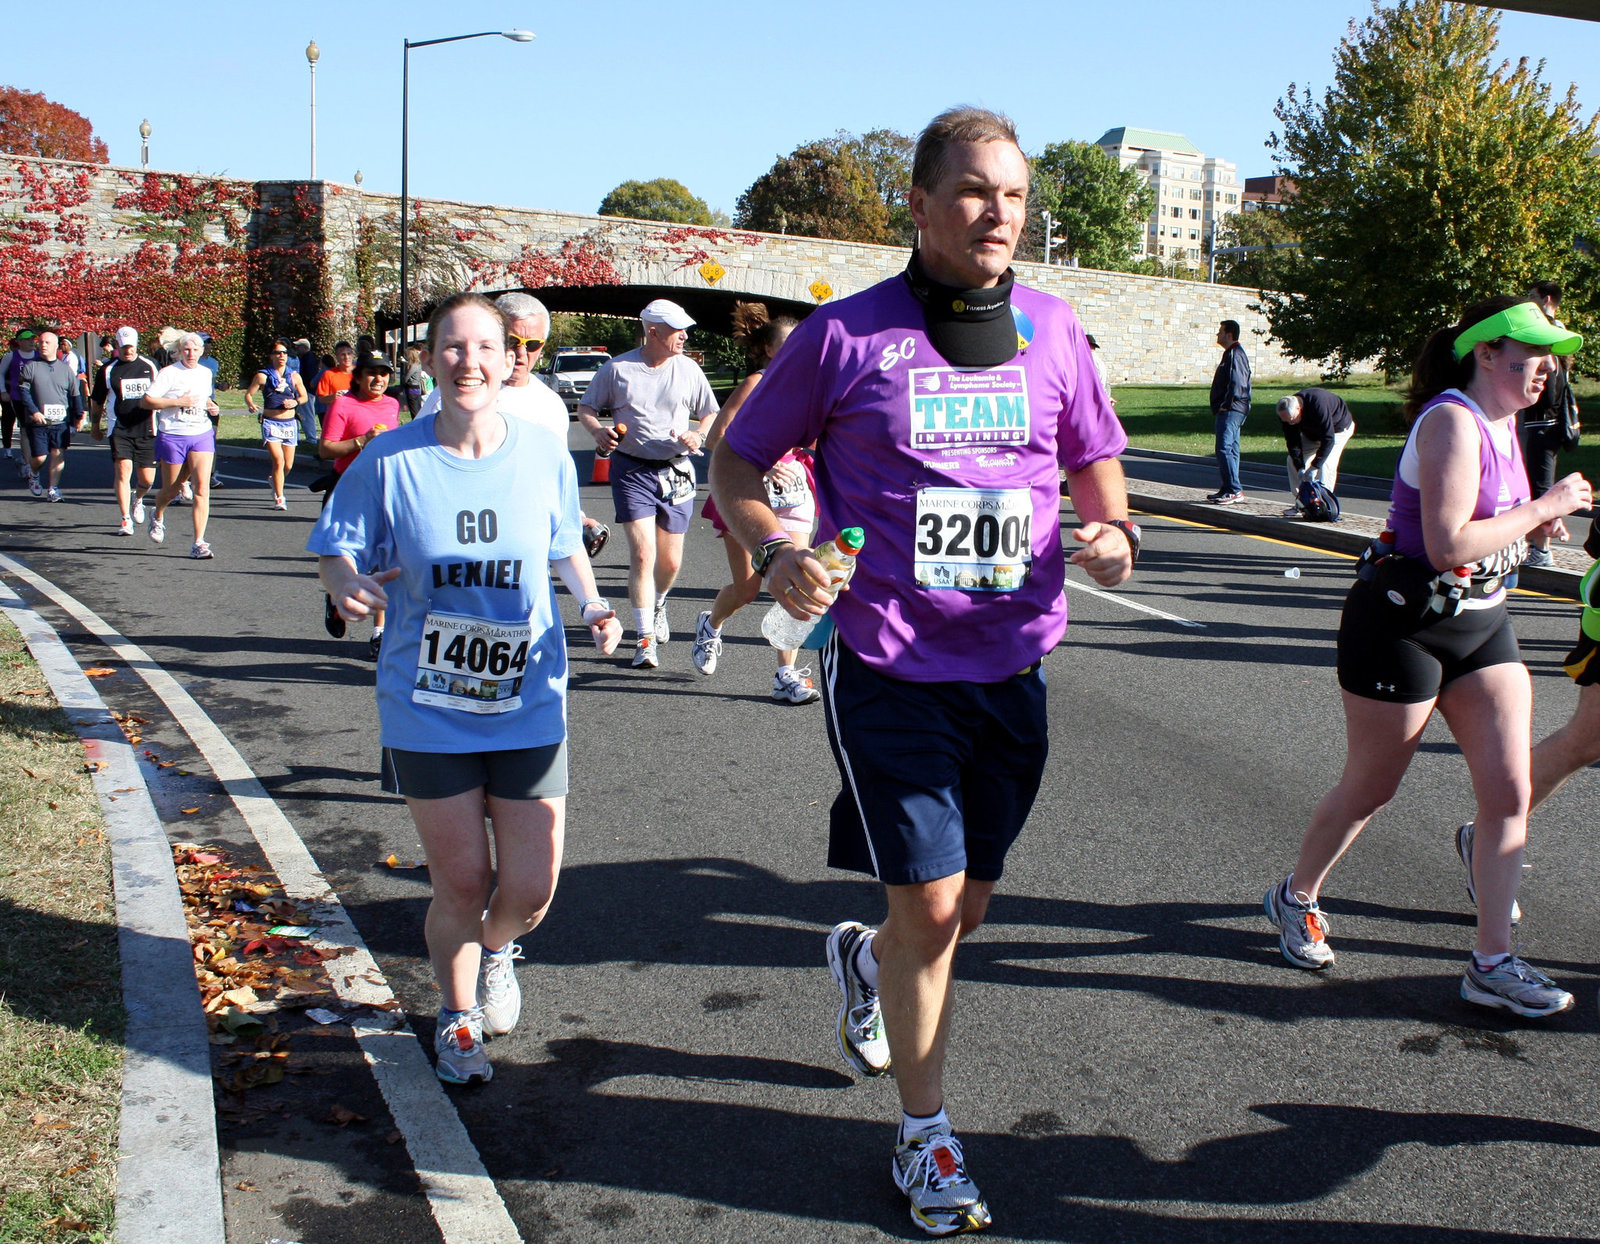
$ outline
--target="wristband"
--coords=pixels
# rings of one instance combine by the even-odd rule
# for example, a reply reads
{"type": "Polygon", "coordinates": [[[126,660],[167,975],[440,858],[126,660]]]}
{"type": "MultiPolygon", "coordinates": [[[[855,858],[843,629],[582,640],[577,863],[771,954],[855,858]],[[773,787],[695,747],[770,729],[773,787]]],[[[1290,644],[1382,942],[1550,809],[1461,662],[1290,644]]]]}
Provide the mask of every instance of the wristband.
{"type": "Polygon", "coordinates": [[[580,612],[587,623],[587,613],[591,607],[598,607],[604,611],[610,612],[611,607],[607,599],[595,597],[584,601],[580,608],[580,612]]]}
{"type": "Polygon", "coordinates": [[[778,530],[767,535],[758,542],[758,546],[778,541],[792,541],[792,538],[788,532],[783,530],[778,530]]]}

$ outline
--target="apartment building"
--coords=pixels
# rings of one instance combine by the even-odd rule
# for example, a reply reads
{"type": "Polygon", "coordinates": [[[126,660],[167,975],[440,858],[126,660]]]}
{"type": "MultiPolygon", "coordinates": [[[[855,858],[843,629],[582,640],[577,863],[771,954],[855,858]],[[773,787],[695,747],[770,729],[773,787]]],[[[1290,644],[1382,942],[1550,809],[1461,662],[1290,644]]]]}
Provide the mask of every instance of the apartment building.
{"type": "Polygon", "coordinates": [[[1241,209],[1243,191],[1234,163],[1205,155],[1181,134],[1117,126],[1095,142],[1125,168],[1137,168],[1156,195],[1156,202],[1143,235],[1139,257],[1198,267],[1203,263],[1214,222],[1241,209]]]}

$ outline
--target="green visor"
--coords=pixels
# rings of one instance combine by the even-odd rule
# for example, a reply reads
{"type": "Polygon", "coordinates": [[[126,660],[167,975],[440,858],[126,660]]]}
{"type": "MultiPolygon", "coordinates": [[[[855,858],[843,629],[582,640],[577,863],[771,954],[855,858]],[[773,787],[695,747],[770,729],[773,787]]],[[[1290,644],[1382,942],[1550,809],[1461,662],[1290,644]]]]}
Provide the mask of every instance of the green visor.
{"type": "Polygon", "coordinates": [[[1463,359],[1475,344],[1509,337],[1531,345],[1548,346],[1552,354],[1569,355],[1582,347],[1582,336],[1550,321],[1534,302],[1521,302],[1483,320],[1462,332],[1454,341],[1454,353],[1457,360],[1463,359]]]}

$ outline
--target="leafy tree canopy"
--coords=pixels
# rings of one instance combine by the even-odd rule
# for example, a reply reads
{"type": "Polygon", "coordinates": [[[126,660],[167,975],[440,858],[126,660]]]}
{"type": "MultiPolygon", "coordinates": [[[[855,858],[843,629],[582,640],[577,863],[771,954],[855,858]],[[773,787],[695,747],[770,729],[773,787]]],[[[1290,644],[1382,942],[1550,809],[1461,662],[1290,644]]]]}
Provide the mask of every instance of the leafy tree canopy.
{"type": "Polygon", "coordinates": [[[1291,245],[1300,241],[1289,227],[1281,210],[1268,206],[1255,210],[1232,213],[1223,217],[1215,235],[1218,250],[1240,247],[1263,248],[1243,255],[1219,255],[1216,262],[1216,278],[1219,283],[1255,288],[1260,291],[1295,291],[1300,289],[1301,251],[1291,245]]]}
{"type": "Polygon", "coordinates": [[[867,169],[888,214],[888,243],[910,247],[915,242],[916,228],[908,205],[915,140],[892,129],[877,129],[858,136],[840,130],[832,141],[838,148],[851,150],[867,169]]]}
{"type": "Polygon", "coordinates": [[[717,223],[711,210],[703,200],[695,196],[679,181],[669,178],[659,178],[649,181],[626,180],[607,194],[598,209],[598,215],[626,217],[700,226],[712,226],[717,223]]]}
{"type": "Polygon", "coordinates": [[[734,220],[736,227],[778,233],[876,243],[893,243],[889,213],[869,165],[854,142],[835,139],[804,143],[787,156],[782,156],[743,193],[736,204],[734,220]]]}
{"type": "Polygon", "coordinates": [[[108,149],[104,141],[94,137],[91,124],[84,116],[50,100],[42,94],[0,85],[0,152],[15,155],[99,163],[108,162],[108,149]]]}
{"type": "Polygon", "coordinates": [[[1372,16],[1349,32],[1336,51],[1334,83],[1320,100],[1292,85],[1274,112],[1283,128],[1268,141],[1281,173],[1296,180],[1300,192],[1286,207],[1281,222],[1305,244],[1294,291],[1262,295],[1274,337],[1296,358],[1329,360],[1336,373],[1372,357],[1392,374],[1405,371],[1430,332],[1453,321],[1465,304],[1491,294],[1521,292],[1533,279],[1558,279],[1572,293],[1562,311],[1577,327],[1593,313],[1595,256],[1588,243],[1600,213],[1600,180],[1592,154],[1597,119],[1580,117],[1575,86],[1556,101],[1538,66],[1494,62],[1499,26],[1495,11],[1437,0],[1405,0],[1387,7],[1374,0],[1372,16]]]}
{"type": "Polygon", "coordinates": [[[1131,270],[1136,262],[1134,256],[1156,197],[1134,168],[1123,169],[1117,160],[1094,144],[1079,140],[1049,144],[1041,154],[1030,158],[1031,180],[1029,210],[1025,242],[1029,257],[1044,259],[1042,212],[1049,211],[1054,219],[1056,236],[1081,266],[1111,270],[1131,270]]]}

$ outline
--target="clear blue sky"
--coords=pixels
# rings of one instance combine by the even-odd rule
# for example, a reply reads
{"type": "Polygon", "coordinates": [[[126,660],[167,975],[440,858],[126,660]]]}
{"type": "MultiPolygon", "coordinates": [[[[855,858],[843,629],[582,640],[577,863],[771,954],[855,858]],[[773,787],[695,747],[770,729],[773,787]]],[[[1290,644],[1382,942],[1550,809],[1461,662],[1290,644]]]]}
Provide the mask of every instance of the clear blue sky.
{"type": "MultiPolygon", "coordinates": [[[[1272,107],[1291,81],[1324,89],[1345,24],[1371,11],[1361,0],[1232,0],[1227,4],[1150,0],[983,3],[817,0],[794,4],[686,0],[674,5],[621,0],[536,4],[487,0],[248,4],[229,0],[200,11],[86,3],[59,14],[49,46],[72,54],[46,57],[7,38],[0,47],[0,82],[40,92],[87,115],[118,164],[138,166],[140,119],[151,120],[151,167],[261,178],[305,177],[309,162],[308,72],[303,49],[312,37],[323,51],[317,70],[317,173],[347,183],[359,167],[370,191],[399,191],[401,42],[519,25],[539,35],[531,45],[486,39],[418,50],[411,57],[411,188],[415,194],[588,212],[621,180],[676,177],[712,206],[732,212],[737,196],[779,156],[808,139],[887,126],[913,135],[939,109],[959,101],[995,107],[1012,115],[1030,152],[1064,139],[1092,140],[1117,124],[1183,132],[1204,151],[1236,162],[1241,177],[1268,173],[1272,107]]],[[[1500,54],[1544,59],[1558,95],[1574,80],[1588,110],[1600,106],[1600,23],[1503,13],[1500,54]]]]}

